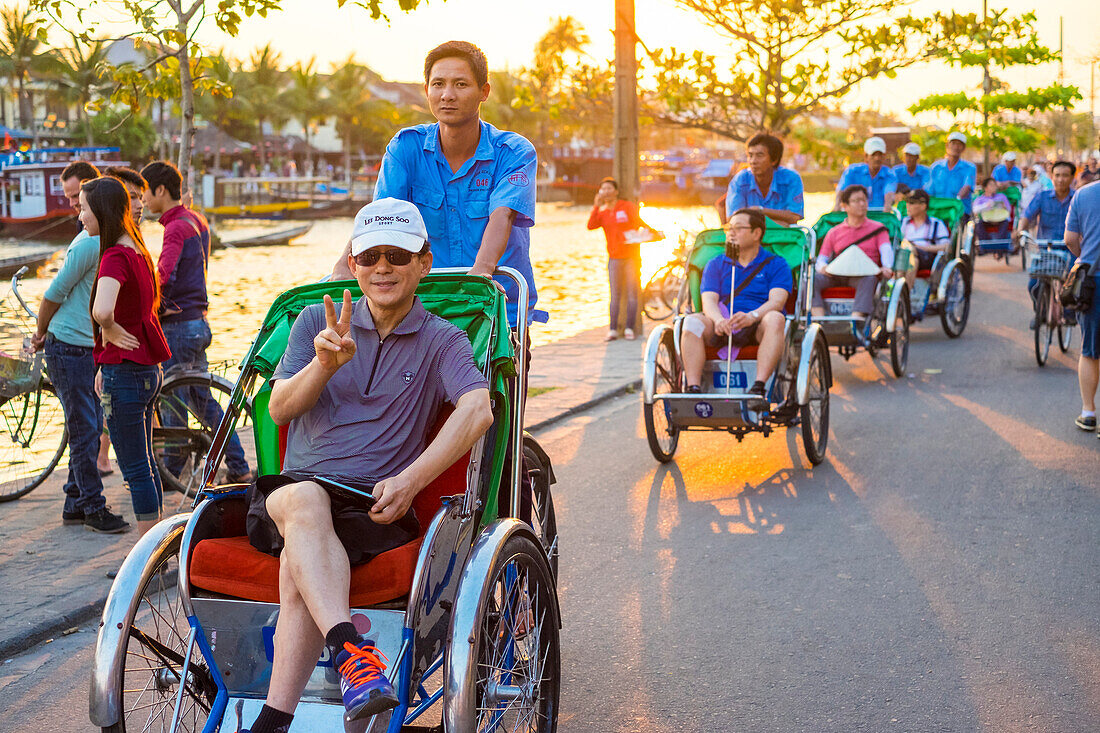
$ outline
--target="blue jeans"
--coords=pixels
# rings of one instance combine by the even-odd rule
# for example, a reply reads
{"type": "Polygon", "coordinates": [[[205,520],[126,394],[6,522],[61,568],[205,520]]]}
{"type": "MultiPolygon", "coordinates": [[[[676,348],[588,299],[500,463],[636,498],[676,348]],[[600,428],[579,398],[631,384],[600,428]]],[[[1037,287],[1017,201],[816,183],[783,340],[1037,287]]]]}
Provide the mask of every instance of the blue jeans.
{"type": "Polygon", "coordinates": [[[160,476],[155,461],[152,444],[152,431],[156,400],[162,381],[162,373],[160,365],[150,366],[125,361],[120,364],[102,364],[103,382],[102,401],[104,415],[122,474],[129,488],[136,520],[158,519],[162,504],[162,489],[160,476]]]}
{"type": "MultiPolygon", "coordinates": [[[[165,370],[180,364],[187,369],[206,371],[208,367],[206,351],[213,339],[207,320],[202,318],[190,320],[162,323],[162,328],[172,355],[164,364],[165,370]]],[[[224,413],[208,388],[192,388],[189,395],[184,398],[193,414],[201,417],[205,425],[214,430],[220,423],[224,413]]],[[[234,431],[226,447],[225,460],[227,471],[232,478],[249,473],[250,469],[238,436],[234,431]]],[[[178,415],[173,413],[162,416],[166,426],[181,425],[178,415]]],[[[174,465],[169,458],[167,468],[175,473],[179,472],[181,465],[174,465]]]]}
{"type": "Polygon", "coordinates": [[[610,288],[610,330],[618,330],[620,304],[625,299],[626,311],[625,316],[626,328],[637,331],[638,307],[640,292],[640,258],[609,258],[608,265],[610,288]]]}
{"type": "Polygon", "coordinates": [[[64,488],[66,496],[63,511],[70,514],[82,512],[86,515],[93,514],[105,506],[102,481],[97,468],[97,459],[103,423],[103,415],[100,403],[95,394],[94,387],[96,369],[91,348],[72,345],[47,336],[44,353],[49,376],[64,410],[66,427],[68,431],[69,469],[64,488]]]}

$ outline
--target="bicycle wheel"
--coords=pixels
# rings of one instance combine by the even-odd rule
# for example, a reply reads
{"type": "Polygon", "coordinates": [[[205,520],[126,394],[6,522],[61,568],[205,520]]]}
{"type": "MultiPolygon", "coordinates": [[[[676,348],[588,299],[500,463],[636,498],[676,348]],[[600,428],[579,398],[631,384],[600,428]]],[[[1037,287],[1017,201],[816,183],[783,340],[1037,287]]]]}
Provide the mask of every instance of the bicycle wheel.
{"type": "Polygon", "coordinates": [[[1035,356],[1039,366],[1045,366],[1053,339],[1053,330],[1050,311],[1051,305],[1050,299],[1052,290],[1050,284],[1044,281],[1040,284],[1036,299],[1036,308],[1034,338],[1035,356]]]}
{"type": "MultiPolygon", "coordinates": [[[[224,378],[206,373],[186,373],[166,379],[157,402],[157,424],[153,430],[153,443],[154,453],[164,486],[169,489],[192,496],[200,487],[205,457],[211,445],[214,434],[228,405],[234,386],[224,378]]],[[[251,425],[251,406],[247,401],[234,429],[248,467],[256,467],[255,445],[251,425]]]]}
{"type": "Polygon", "coordinates": [[[645,285],[642,292],[642,310],[646,317],[654,321],[667,319],[672,313],[672,307],[666,298],[664,290],[665,286],[664,280],[673,270],[675,263],[668,263],[660,268],[645,285]]]}
{"type": "Polygon", "coordinates": [[[63,407],[52,386],[44,381],[38,390],[18,395],[0,402],[0,414],[4,433],[0,436],[0,502],[10,501],[22,497],[43,483],[61,460],[67,449],[68,438],[63,407]]]}

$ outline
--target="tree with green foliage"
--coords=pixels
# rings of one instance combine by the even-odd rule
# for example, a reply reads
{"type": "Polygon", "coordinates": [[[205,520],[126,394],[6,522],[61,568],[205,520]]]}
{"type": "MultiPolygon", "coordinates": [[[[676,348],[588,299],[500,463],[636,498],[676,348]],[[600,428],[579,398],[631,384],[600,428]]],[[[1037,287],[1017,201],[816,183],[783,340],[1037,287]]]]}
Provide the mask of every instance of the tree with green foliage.
{"type": "Polygon", "coordinates": [[[676,5],[697,17],[729,44],[722,58],[702,51],[656,50],[649,54],[655,84],[646,95],[649,112],[657,119],[683,127],[704,130],[742,142],[761,129],[787,135],[795,121],[825,106],[834,106],[860,82],[884,75],[892,78],[897,71],[927,58],[932,49],[926,45],[926,21],[899,13],[906,3],[888,0],[675,0],[676,5]]]}
{"type": "Polygon", "coordinates": [[[49,23],[34,7],[24,9],[17,6],[0,8],[0,75],[12,80],[17,91],[18,126],[30,132],[34,128],[33,112],[33,97],[27,84],[34,75],[47,76],[55,73],[58,65],[56,57],[47,46],[49,23]]]}
{"type": "Polygon", "coordinates": [[[157,136],[153,123],[149,117],[132,115],[125,109],[104,108],[93,116],[87,116],[78,122],[74,129],[74,133],[96,141],[100,145],[116,146],[120,148],[120,156],[124,159],[136,161],[147,159],[154,150],[157,136]]]}
{"type": "Polygon", "coordinates": [[[77,122],[84,132],[86,145],[91,146],[95,144],[93,125],[88,124],[89,109],[93,107],[93,100],[109,79],[108,73],[110,65],[107,59],[107,45],[100,39],[85,44],[76,34],[71,34],[72,46],[68,48],[57,49],[58,64],[58,82],[63,92],[63,98],[75,105],[77,112],[77,122]]]}
{"type": "Polygon", "coordinates": [[[284,96],[286,106],[290,114],[303,127],[303,136],[306,146],[306,170],[312,170],[311,132],[315,125],[323,124],[328,114],[328,101],[325,97],[325,82],[315,71],[316,58],[312,58],[307,62],[299,62],[290,69],[290,85],[284,96]]]}
{"type": "Polygon", "coordinates": [[[285,75],[279,66],[283,57],[268,44],[252,52],[246,69],[239,76],[238,102],[246,110],[255,130],[253,139],[259,154],[259,163],[262,168],[266,161],[265,124],[271,124],[273,134],[277,134],[279,129],[289,117],[283,94],[285,87],[285,75]]]}
{"type": "Polygon", "coordinates": [[[1012,150],[1026,152],[1036,150],[1046,139],[1042,132],[1028,124],[1019,124],[1019,119],[1065,107],[1082,98],[1078,88],[1058,83],[1016,91],[994,73],[1018,66],[1033,66],[1059,61],[1059,53],[1045,47],[1039,42],[1034,12],[1013,16],[1006,10],[993,10],[984,18],[976,14],[936,13],[932,19],[936,41],[935,57],[949,65],[964,69],[983,69],[983,85],[974,90],[933,94],[922,99],[908,109],[912,113],[934,112],[949,114],[970,137],[972,145],[980,146],[985,152],[985,166],[988,171],[990,150],[1001,152],[1012,150]]]}
{"type": "Polygon", "coordinates": [[[353,53],[341,64],[335,65],[333,71],[326,84],[331,102],[331,111],[335,119],[337,135],[341,138],[344,155],[345,186],[351,187],[351,154],[356,130],[368,115],[371,94],[367,86],[367,69],[356,61],[353,53]]]}

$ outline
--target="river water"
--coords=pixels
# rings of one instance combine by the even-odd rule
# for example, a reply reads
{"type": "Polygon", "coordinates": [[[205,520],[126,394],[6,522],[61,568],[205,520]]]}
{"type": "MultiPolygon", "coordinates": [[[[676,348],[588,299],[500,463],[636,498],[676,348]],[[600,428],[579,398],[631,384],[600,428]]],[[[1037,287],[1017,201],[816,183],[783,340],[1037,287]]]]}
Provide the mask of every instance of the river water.
{"type": "MultiPolygon", "coordinates": [[[[209,354],[212,361],[239,359],[246,351],[270,303],[285,289],[315,281],[328,272],[350,235],[350,218],[317,220],[310,232],[290,245],[220,250],[212,254],[208,275],[210,302],[209,319],[215,336],[209,354]]],[[[536,225],[531,231],[531,252],[539,294],[539,307],[550,312],[550,323],[533,325],[532,338],[534,345],[546,344],[594,328],[607,326],[608,293],[605,244],[602,230],[589,231],[586,227],[589,208],[539,203],[536,210],[536,225]]],[[[643,282],[670,257],[683,231],[692,236],[701,229],[718,226],[717,214],[710,207],[642,207],[642,216],[649,224],[667,235],[665,240],[643,245],[643,282]]],[[[57,269],[56,262],[41,271],[42,277],[26,280],[23,289],[34,306],[57,269]]],[[[831,205],[831,194],[807,195],[807,221],[812,222],[831,205]]],[[[161,245],[162,228],[156,223],[146,222],[141,228],[155,259],[161,245]]]]}

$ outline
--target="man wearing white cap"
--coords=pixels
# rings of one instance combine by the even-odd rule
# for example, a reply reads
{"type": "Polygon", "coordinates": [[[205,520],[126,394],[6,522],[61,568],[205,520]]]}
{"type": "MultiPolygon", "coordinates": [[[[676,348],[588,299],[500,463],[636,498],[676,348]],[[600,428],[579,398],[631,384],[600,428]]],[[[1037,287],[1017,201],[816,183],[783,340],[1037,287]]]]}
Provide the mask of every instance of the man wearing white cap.
{"type": "Polygon", "coordinates": [[[902,149],[904,161],[893,168],[899,187],[904,184],[910,191],[921,190],[927,191],[930,179],[930,171],[929,167],[919,163],[921,148],[916,142],[909,142],[902,149]]]}
{"type": "Polygon", "coordinates": [[[976,184],[976,166],[970,162],[960,159],[967,145],[967,137],[962,132],[954,131],[948,135],[945,158],[938,161],[931,166],[928,192],[930,196],[942,198],[957,198],[963,202],[965,218],[969,217],[972,211],[971,197],[976,184]]]}
{"type": "Polygon", "coordinates": [[[886,145],[884,140],[876,135],[867,139],[864,145],[865,162],[852,164],[845,169],[837,185],[834,207],[834,211],[841,210],[840,193],[851,185],[863,185],[870,193],[869,208],[888,211],[892,208],[894,195],[897,185],[897,179],[892,169],[884,164],[886,156],[886,145]]]}
{"type": "Polygon", "coordinates": [[[995,166],[990,176],[997,182],[998,190],[1004,190],[1012,186],[1022,187],[1022,171],[1016,164],[1017,154],[1013,151],[1007,151],[1002,156],[1002,163],[995,166]]]}
{"type": "Polygon", "coordinates": [[[469,449],[493,421],[486,380],[474,363],[470,341],[460,329],[425,310],[414,291],[433,263],[424,223],[415,205],[387,197],[368,204],[356,216],[348,265],[364,294],[353,305],[351,292],[345,289],[340,317],[331,298],[302,310],[293,325],[286,350],[273,375],[269,414],[277,425],[290,424],[282,474],[261,476],[248,492],[247,536],[256,549],[281,557],[279,614],[274,636],[274,659],[266,703],[250,729],[254,733],[287,730],[309,674],[326,645],[340,679],[346,720],[362,719],[397,705],[397,698],[373,642],[358,635],[349,612],[350,568],[416,538],[419,524],[410,507],[416,494],[469,449]],[[328,493],[325,484],[365,491],[376,497],[373,506],[328,493]],[[456,408],[429,443],[428,431],[445,401],[456,408]]]}

